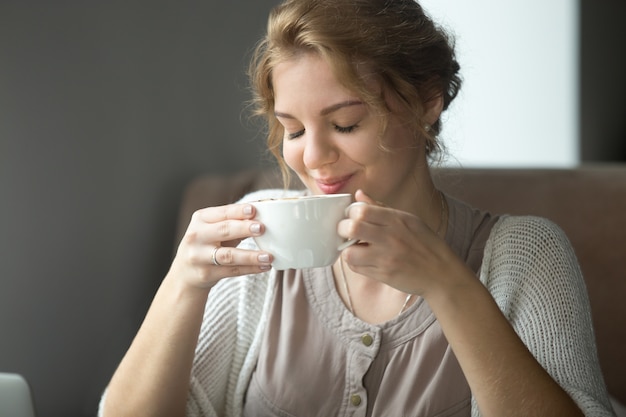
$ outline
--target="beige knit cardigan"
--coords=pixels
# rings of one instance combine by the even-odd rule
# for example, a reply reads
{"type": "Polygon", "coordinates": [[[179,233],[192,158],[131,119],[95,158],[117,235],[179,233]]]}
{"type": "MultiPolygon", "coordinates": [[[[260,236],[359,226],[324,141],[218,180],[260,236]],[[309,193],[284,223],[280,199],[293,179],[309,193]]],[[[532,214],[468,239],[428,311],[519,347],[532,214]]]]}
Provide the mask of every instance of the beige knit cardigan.
{"type": "MultiPolygon", "coordinates": [[[[613,416],[598,361],[588,299],[583,278],[571,245],[560,228],[546,219],[526,216],[503,216],[494,226],[486,244],[479,278],[489,291],[519,336],[540,363],[575,401],[588,417],[613,416]]],[[[188,417],[241,416],[246,391],[255,366],[275,286],[276,274],[274,270],[262,274],[224,279],[211,290],[207,303],[193,367],[187,411],[188,417]]],[[[295,193],[281,190],[262,190],[250,194],[243,199],[249,201],[295,193]]],[[[256,248],[252,239],[242,241],[241,247],[256,248]]],[[[472,399],[472,417],[480,416],[475,400],[472,399]]]]}

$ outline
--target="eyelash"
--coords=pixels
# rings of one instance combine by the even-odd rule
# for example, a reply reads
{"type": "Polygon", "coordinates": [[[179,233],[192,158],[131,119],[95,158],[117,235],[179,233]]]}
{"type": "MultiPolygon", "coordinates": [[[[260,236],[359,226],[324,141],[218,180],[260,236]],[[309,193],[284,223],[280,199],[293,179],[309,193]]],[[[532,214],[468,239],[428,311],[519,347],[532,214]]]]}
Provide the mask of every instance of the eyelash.
{"type": "Polygon", "coordinates": [[[334,127],[337,132],[342,133],[350,133],[354,131],[358,126],[357,124],[349,126],[345,127],[344,127],[336,125],[334,127]]]}
{"type": "MultiPolygon", "coordinates": [[[[355,124],[355,125],[344,127],[336,125],[334,127],[335,130],[339,133],[347,134],[352,132],[359,126],[355,124]]],[[[303,128],[302,130],[293,133],[289,133],[287,136],[288,139],[291,140],[295,139],[303,135],[305,131],[303,128]]]]}
{"type": "Polygon", "coordinates": [[[304,129],[303,129],[299,131],[294,133],[290,133],[287,135],[287,139],[292,140],[297,138],[303,135],[304,133],[304,129]]]}

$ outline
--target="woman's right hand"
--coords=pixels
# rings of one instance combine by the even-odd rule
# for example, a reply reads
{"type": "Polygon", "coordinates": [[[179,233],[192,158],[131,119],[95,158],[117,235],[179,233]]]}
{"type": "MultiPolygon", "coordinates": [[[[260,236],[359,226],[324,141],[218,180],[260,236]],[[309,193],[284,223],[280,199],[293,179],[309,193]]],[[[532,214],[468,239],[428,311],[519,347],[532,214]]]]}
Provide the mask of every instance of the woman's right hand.
{"type": "Polygon", "coordinates": [[[256,214],[254,205],[244,203],[205,208],[197,211],[193,214],[189,225],[179,245],[170,273],[176,274],[180,280],[187,285],[198,288],[209,289],[222,278],[257,273],[270,269],[272,258],[268,252],[239,249],[235,247],[244,239],[261,235],[264,231],[264,225],[254,220],[256,214]]]}
{"type": "Polygon", "coordinates": [[[235,248],[242,239],[262,235],[264,226],[255,219],[255,208],[249,204],[233,204],[202,209],[194,213],[187,230],[179,246],[170,270],[163,281],[137,334],[110,382],[102,409],[103,415],[107,417],[137,416],[184,416],[192,365],[208,294],[212,286],[222,278],[260,272],[270,268],[272,257],[266,252],[235,248]]]}

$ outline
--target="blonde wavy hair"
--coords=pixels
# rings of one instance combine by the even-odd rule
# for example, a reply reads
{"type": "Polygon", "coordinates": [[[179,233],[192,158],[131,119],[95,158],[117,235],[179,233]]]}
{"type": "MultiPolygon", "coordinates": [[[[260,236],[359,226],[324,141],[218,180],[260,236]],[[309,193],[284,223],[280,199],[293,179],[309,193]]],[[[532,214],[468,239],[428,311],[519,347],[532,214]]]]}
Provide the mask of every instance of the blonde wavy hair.
{"type": "Polygon", "coordinates": [[[316,53],[328,62],[340,83],[358,95],[375,112],[383,117],[383,130],[389,113],[388,98],[401,105],[400,114],[412,126],[416,140],[424,138],[426,155],[432,160],[443,149],[438,139],[441,128],[441,120],[427,127],[423,119],[427,104],[441,95],[444,111],[456,96],[462,84],[451,38],[430,19],[415,0],[286,0],[271,11],[268,21],[266,34],[257,45],[250,62],[249,75],[252,91],[252,115],[263,117],[267,126],[267,147],[279,163],[286,184],[289,178],[289,171],[282,157],[281,146],[285,132],[274,115],[273,69],[280,63],[304,53],[316,53]],[[371,76],[380,83],[382,89],[372,91],[371,76]]]}

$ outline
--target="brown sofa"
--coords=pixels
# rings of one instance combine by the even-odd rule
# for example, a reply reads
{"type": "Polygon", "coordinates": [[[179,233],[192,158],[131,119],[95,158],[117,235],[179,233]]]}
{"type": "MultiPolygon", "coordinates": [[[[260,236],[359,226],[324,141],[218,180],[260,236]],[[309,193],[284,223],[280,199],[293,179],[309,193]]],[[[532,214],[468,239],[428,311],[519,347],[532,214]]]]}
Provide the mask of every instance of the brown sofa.
{"type": "MultiPolygon", "coordinates": [[[[601,365],[610,394],[622,404],[626,404],[626,278],[626,165],[588,166],[572,169],[462,169],[442,168],[434,170],[435,181],[449,194],[495,213],[530,214],[547,217],[561,226],[569,237],[576,251],[587,284],[601,365]]],[[[193,212],[199,208],[230,203],[252,190],[270,187],[283,187],[279,177],[272,171],[253,171],[228,176],[210,175],[197,178],[186,189],[181,207],[177,240],[181,237],[193,212]]]]}

